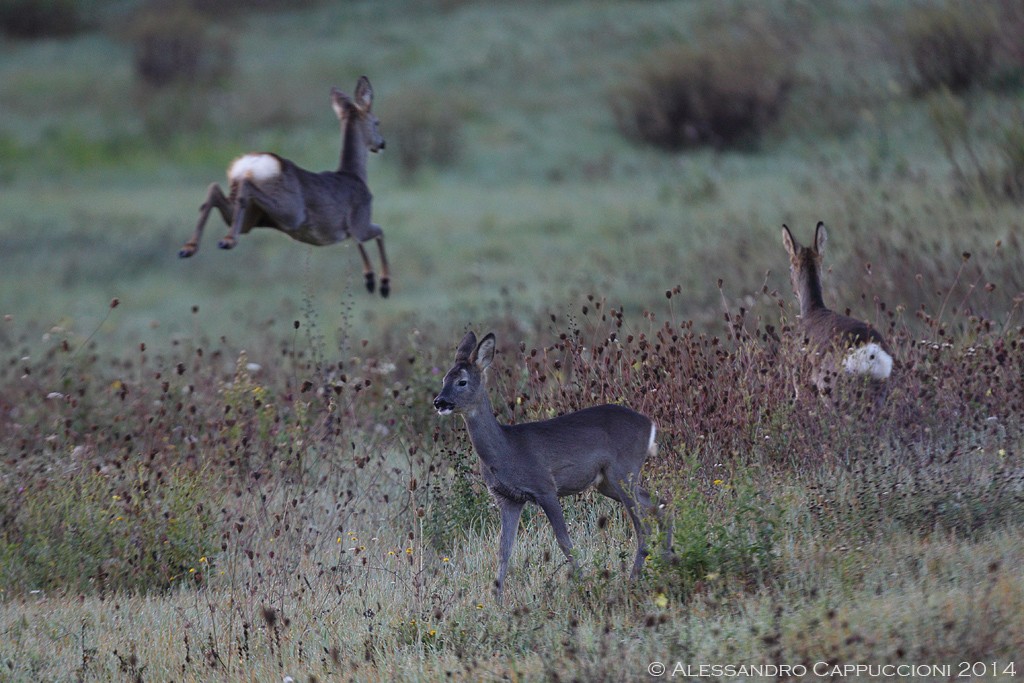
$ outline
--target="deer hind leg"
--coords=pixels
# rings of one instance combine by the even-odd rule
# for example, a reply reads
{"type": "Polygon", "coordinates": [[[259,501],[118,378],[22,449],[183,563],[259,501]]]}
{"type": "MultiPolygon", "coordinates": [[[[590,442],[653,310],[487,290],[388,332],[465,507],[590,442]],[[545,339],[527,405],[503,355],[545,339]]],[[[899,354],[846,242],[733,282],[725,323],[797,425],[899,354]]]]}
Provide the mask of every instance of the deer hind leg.
{"type": "Polygon", "coordinates": [[[233,217],[232,207],[229,201],[225,196],[217,183],[212,183],[209,187],[206,199],[200,207],[200,215],[193,235],[178,252],[179,258],[188,258],[195,254],[211,210],[215,208],[219,211],[225,223],[231,225],[233,217]]]}
{"type": "Polygon", "coordinates": [[[376,287],[375,278],[373,267],[366,250],[362,243],[357,243],[358,248],[363,264],[363,270],[365,285],[368,292],[373,293],[376,287]]]}
{"type": "Polygon", "coordinates": [[[511,501],[506,499],[498,499],[501,518],[501,528],[499,546],[499,561],[498,572],[495,584],[495,597],[500,605],[503,600],[503,589],[508,566],[518,529],[520,518],[524,503],[511,501]]]}
{"type": "Polygon", "coordinates": [[[279,211],[274,211],[276,207],[274,197],[264,192],[249,179],[243,179],[238,186],[235,210],[228,234],[218,242],[218,247],[222,249],[232,249],[236,244],[239,235],[248,233],[266,217],[270,215],[274,228],[283,225],[296,225],[299,221],[289,215],[287,220],[279,220],[279,211]]]}
{"type": "MultiPolygon", "coordinates": [[[[383,235],[379,234],[376,238],[381,261],[380,293],[382,297],[387,298],[390,292],[390,280],[389,267],[384,245],[383,235]]],[[[373,227],[380,233],[381,227],[374,224],[373,227]]]]}
{"type": "Polygon", "coordinates": [[[652,512],[661,520],[661,511],[652,504],[649,494],[637,483],[633,483],[638,475],[631,474],[626,482],[621,482],[607,475],[598,486],[598,491],[604,495],[623,504],[632,523],[637,537],[637,550],[630,576],[630,580],[635,580],[639,575],[648,554],[647,541],[650,531],[649,527],[644,518],[652,512]],[[637,509],[638,505],[643,508],[644,514],[642,518],[637,509]],[[633,491],[628,491],[623,485],[624,483],[633,491]]]}
{"type": "Polygon", "coordinates": [[[564,555],[570,562],[574,577],[579,571],[579,567],[575,557],[572,552],[573,544],[568,534],[561,505],[556,494],[552,494],[543,498],[538,498],[536,502],[541,506],[553,529],[557,541],[564,555]]]}
{"type": "Polygon", "coordinates": [[[657,521],[663,538],[663,560],[668,561],[673,555],[673,526],[671,516],[666,516],[663,503],[659,501],[653,502],[648,492],[644,487],[636,485],[636,499],[645,511],[645,518],[653,514],[657,521]]]}

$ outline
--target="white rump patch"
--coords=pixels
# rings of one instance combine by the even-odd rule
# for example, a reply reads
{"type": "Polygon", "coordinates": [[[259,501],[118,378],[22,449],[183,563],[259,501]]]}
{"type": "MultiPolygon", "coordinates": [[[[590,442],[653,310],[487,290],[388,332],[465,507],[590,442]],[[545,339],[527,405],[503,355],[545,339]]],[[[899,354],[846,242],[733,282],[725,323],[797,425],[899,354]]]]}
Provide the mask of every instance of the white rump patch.
{"type": "Polygon", "coordinates": [[[656,435],[657,430],[656,426],[652,422],[647,451],[650,457],[655,456],[657,452],[656,435]]]}
{"type": "Polygon", "coordinates": [[[247,154],[235,160],[230,166],[227,174],[229,181],[236,182],[246,178],[257,182],[273,178],[281,174],[281,165],[279,160],[271,154],[247,154]]]}
{"type": "Polygon", "coordinates": [[[850,374],[867,375],[876,380],[885,380],[890,376],[893,364],[893,358],[876,343],[870,343],[852,350],[844,359],[843,366],[846,372],[850,374]]]}

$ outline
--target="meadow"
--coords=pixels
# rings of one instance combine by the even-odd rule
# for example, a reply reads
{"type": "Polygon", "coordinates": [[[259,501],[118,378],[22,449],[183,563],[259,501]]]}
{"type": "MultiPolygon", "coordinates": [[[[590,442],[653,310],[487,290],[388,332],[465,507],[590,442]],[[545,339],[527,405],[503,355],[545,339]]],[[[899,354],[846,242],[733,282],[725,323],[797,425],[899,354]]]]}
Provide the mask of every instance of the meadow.
{"type": "MultiPolygon", "coordinates": [[[[1011,681],[1024,667],[1024,311],[1024,55],[1013,38],[1024,29],[1024,14],[1013,0],[963,3],[805,2],[563,1],[522,5],[478,1],[171,3],[49,0],[50,18],[69,12],[70,29],[0,40],[0,680],[647,680],[652,662],[689,667],[686,678],[765,679],[881,678],[845,665],[905,666],[887,679],[959,676],[1011,681]],[[673,518],[674,559],[651,557],[638,583],[627,583],[635,543],[621,508],[593,492],[562,501],[583,571],[573,580],[540,510],[525,513],[501,605],[492,598],[498,523],[461,420],[438,417],[430,403],[467,329],[499,339],[489,392],[500,422],[528,422],[602,402],[629,404],[659,424],[659,452],[643,472],[673,518]],[[269,230],[252,231],[231,251],[218,250],[216,220],[193,259],[177,259],[208,187],[241,152],[271,150],[314,170],[336,167],[340,143],[329,87],[350,91],[359,75],[370,76],[387,149],[369,160],[369,182],[392,265],[391,297],[366,293],[354,244],[312,248],[269,230]],[[829,225],[825,302],[874,323],[888,338],[898,360],[886,406],[870,411],[853,396],[837,409],[793,388],[804,367],[780,226],[808,242],[818,219],[829,225]],[[639,139],[659,119],[646,81],[691,61],[766,108],[750,138],[690,125],[674,143],[639,139]],[[143,61],[155,26],[186,45],[169,81],[143,61]],[[776,92],[754,91],[740,50],[713,49],[733,39],[784,75],[776,92]],[[936,86],[933,70],[953,40],[979,47],[979,62],[936,86]],[[749,673],[696,670],[700,665],[777,667],[749,673]],[[920,34],[947,41],[913,53],[920,34]]],[[[0,2],[0,26],[20,5],[0,2]]]]}

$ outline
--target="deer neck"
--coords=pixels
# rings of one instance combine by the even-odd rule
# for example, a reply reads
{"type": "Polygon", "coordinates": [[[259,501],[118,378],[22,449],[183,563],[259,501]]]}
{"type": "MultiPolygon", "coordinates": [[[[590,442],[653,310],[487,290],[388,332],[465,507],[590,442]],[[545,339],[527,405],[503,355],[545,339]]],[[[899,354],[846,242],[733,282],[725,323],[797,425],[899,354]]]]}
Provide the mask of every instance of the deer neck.
{"type": "Polygon", "coordinates": [[[472,443],[479,457],[486,463],[491,464],[499,458],[499,454],[507,449],[507,439],[500,425],[494,415],[492,407],[488,397],[484,394],[471,409],[464,412],[463,416],[472,443]]]}
{"type": "Polygon", "coordinates": [[[353,118],[349,118],[344,123],[342,129],[342,147],[339,168],[339,172],[348,173],[355,175],[365,182],[367,178],[366,168],[367,170],[368,149],[361,128],[353,118]]]}
{"type": "Polygon", "coordinates": [[[806,318],[815,311],[825,309],[819,272],[816,268],[810,268],[801,271],[798,276],[797,291],[801,312],[801,317],[806,318]]]}

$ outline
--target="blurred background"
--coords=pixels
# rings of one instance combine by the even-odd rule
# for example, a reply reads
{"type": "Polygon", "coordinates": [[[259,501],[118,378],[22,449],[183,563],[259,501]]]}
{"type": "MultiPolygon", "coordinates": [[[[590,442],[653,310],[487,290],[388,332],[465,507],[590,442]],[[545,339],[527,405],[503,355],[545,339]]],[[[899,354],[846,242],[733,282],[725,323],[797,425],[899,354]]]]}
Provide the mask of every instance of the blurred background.
{"type": "Polygon", "coordinates": [[[528,332],[551,314],[570,314],[589,294],[605,299],[632,320],[666,308],[665,291],[678,286],[671,313],[715,329],[724,305],[778,318],[775,290],[791,300],[780,225],[807,242],[818,219],[830,226],[825,299],[870,318],[883,303],[913,311],[945,287],[997,286],[979,305],[996,317],[1007,315],[1024,286],[1020,258],[1024,177],[1024,5],[1014,0],[980,2],[824,1],[564,1],[517,4],[479,0],[404,1],[0,0],[0,312],[44,333],[55,330],[76,344],[89,335],[112,348],[196,334],[245,342],[263,329],[286,333],[297,319],[318,320],[321,333],[371,339],[433,327],[455,340],[464,325],[485,326],[497,315],[528,332]],[[209,182],[223,182],[227,163],[246,151],[273,151],[313,171],[336,168],[341,138],[329,98],[331,85],[350,93],[362,73],[370,77],[387,149],[369,161],[375,221],[383,226],[393,268],[393,294],[387,301],[365,293],[354,244],[312,248],[268,230],[253,231],[230,253],[215,248],[222,229],[214,216],[197,256],[179,261],[175,252],[191,233],[209,182]],[[956,279],[966,251],[975,256],[956,279]]]}

